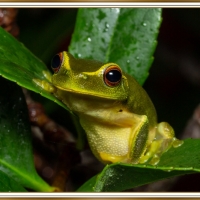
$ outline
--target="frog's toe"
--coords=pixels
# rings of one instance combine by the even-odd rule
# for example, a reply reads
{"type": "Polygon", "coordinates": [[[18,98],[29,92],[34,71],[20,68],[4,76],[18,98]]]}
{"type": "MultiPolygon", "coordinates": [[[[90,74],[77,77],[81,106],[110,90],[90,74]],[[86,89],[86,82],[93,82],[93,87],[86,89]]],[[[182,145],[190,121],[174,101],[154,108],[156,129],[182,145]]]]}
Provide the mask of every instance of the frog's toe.
{"type": "Polygon", "coordinates": [[[150,161],[149,164],[153,165],[157,165],[158,164],[160,160],[160,156],[156,154],[154,154],[154,155],[150,161]]]}
{"type": "Polygon", "coordinates": [[[52,75],[49,71],[45,70],[42,71],[42,72],[45,78],[50,82],[51,82],[52,76],[52,75]]]}
{"type": "Polygon", "coordinates": [[[183,140],[180,140],[176,138],[174,138],[173,144],[172,144],[174,148],[176,148],[182,145],[184,142],[183,140]]]}
{"type": "Polygon", "coordinates": [[[33,79],[34,84],[35,83],[42,88],[42,89],[51,93],[54,93],[56,90],[56,88],[48,82],[44,80],[37,79],[33,79]]]}

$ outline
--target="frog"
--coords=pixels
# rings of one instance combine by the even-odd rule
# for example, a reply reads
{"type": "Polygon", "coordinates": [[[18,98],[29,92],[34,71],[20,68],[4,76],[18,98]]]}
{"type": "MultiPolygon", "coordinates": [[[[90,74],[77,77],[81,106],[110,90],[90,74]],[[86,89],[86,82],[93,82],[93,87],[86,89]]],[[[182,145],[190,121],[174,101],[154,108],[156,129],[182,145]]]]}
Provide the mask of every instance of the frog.
{"type": "Polygon", "coordinates": [[[183,141],[176,138],[173,128],[166,122],[157,123],[157,114],[154,106],[149,96],[140,84],[131,76],[122,70],[120,66],[113,62],[103,63],[99,61],[76,58],[66,50],[55,55],[51,61],[51,67],[54,73],[52,76],[48,71],[42,71],[46,78],[42,80],[38,79],[32,79],[41,89],[51,93],[68,107],[73,114],[77,116],[80,123],[86,134],[89,145],[93,153],[99,161],[105,164],[120,163],[142,164],[147,163],[155,166],[159,163],[161,155],[167,151],[172,147],[176,148],[182,145],[183,141]]]}

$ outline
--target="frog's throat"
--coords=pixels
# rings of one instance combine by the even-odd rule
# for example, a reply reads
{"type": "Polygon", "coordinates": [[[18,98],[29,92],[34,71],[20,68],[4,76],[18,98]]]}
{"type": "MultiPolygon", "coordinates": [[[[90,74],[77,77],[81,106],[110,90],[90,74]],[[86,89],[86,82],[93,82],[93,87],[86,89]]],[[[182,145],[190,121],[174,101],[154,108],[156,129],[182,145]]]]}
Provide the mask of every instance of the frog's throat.
{"type": "MultiPolygon", "coordinates": [[[[116,98],[111,97],[113,98],[109,97],[111,96],[102,95],[98,95],[91,92],[90,94],[90,92],[82,91],[77,91],[70,89],[59,87],[61,86],[53,85],[60,90],[65,91],[76,94],[84,95],[95,96],[95,97],[107,99],[112,100],[119,100],[119,96],[118,98],[116,95],[116,98]]],[[[123,98],[125,99],[120,99],[120,100],[124,100],[128,97],[123,98]]]]}

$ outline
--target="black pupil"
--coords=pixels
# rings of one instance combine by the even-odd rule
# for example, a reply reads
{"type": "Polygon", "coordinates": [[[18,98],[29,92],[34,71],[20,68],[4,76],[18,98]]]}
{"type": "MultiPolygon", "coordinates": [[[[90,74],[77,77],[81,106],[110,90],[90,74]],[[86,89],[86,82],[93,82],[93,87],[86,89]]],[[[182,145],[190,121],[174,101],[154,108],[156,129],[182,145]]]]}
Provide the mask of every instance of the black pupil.
{"type": "Polygon", "coordinates": [[[53,69],[60,67],[61,62],[60,57],[59,55],[55,55],[52,59],[51,61],[51,65],[53,69]]]}
{"type": "Polygon", "coordinates": [[[110,71],[106,74],[106,76],[107,80],[114,83],[120,81],[121,80],[121,76],[122,76],[120,71],[116,70],[112,70],[110,71]]]}

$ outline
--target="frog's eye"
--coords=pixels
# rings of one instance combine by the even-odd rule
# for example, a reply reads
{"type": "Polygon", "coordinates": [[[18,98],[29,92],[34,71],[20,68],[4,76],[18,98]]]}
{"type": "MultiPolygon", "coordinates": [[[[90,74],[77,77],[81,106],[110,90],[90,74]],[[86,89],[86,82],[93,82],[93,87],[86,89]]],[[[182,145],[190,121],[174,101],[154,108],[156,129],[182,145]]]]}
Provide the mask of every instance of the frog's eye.
{"type": "Polygon", "coordinates": [[[122,77],[122,73],[121,69],[117,66],[109,66],[104,72],[104,81],[106,84],[107,85],[112,87],[118,85],[120,82],[122,77]]]}
{"type": "Polygon", "coordinates": [[[52,59],[51,62],[51,67],[55,74],[56,73],[59,71],[59,70],[62,64],[63,58],[63,54],[61,53],[56,54],[52,59]]]}

